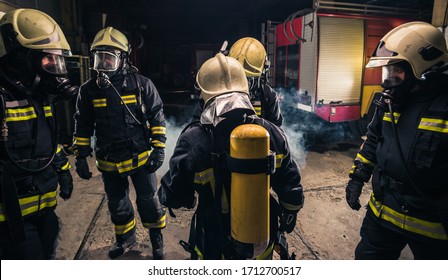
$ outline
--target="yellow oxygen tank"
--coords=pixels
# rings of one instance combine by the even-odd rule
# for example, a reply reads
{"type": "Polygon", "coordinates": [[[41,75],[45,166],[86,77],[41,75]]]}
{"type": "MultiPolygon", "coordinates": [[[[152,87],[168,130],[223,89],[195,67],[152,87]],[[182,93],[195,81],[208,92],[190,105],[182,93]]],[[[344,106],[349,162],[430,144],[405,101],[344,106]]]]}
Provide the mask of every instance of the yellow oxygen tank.
{"type": "MultiPolygon", "coordinates": [[[[246,174],[235,172],[231,172],[231,196],[230,201],[231,209],[230,213],[231,217],[231,235],[234,240],[253,246],[253,257],[261,255],[266,249],[269,243],[270,231],[270,220],[269,216],[270,208],[269,202],[270,190],[270,177],[266,172],[262,172],[255,174],[246,174]]],[[[237,126],[230,135],[230,157],[237,159],[265,159],[269,154],[269,132],[260,125],[248,124],[237,126]]]]}

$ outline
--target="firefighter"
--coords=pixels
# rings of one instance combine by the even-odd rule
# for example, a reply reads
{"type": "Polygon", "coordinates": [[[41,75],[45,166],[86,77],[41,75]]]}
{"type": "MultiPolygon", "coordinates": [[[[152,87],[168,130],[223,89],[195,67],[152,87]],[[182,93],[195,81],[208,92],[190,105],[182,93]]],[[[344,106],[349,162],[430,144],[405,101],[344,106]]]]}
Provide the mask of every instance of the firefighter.
{"type": "MultiPolygon", "coordinates": [[[[218,53],[215,57],[206,61],[199,70],[196,79],[197,87],[201,89],[200,95],[205,104],[200,119],[200,124],[195,124],[186,128],[179,138],[169,165],[170,169],[162,178],[159,193],[160,202],[169,208],[194,208],[196,203],[195,191],[198,196],[197,208],[192,220],[189,242],[181,242],[187,250],[191,252],[192,258],[207,259],[243,259],[252,258],[251,252],[246,252],[244,246],[240,246],[231,239],[229,204],[231,167],[224,159],[229,155],[230,143],[229,137],[233,129],[243,124],[254,124],[266,129],[270,137],[270,149],[276,153],[275,172],[270,178],[272,187],[278,196],[281,210],[280,218],[281,228],[290,234],[295,226],[298,212],[301,208],[304,200],[299,169],[291,157],[285,134],[275,125],[257,116],[250,102],[248,85],[243,68],[234,58],[218,53]]],[[[258,258],[268,259],[272,256],[273,236],[277,232],[278,220],[277,215],[272,214],[270,218],[272,227],[269,245],[258,258]]],[[[253,197],[263,194],[254,193],[253,197]]],[[[275,206],[271,202],[271,209],[275,206]]]]}
{"type": "Polygon", "coordinates": [[[377,105],[375,116],[368,128],[367,138],[358,153],[350,173],[350,179],[346,188],[346,199],[352,209],[357,210],[361,207],[359,199],[364,183],[368,182],[373,172],[372,181],[373,190],[367,207],[367,212],[360,231],[361,239],[355,251],[355,259],[398,259],[403,248],[408,244],[416,259],[448,259],[448,190],[446,186],[448,147],[448,71],[448,52],[444,36],[438,29],[427,23],[421,22],[409,22],[401,25],[392,30],[382,38],[367,67],[382,67],[384,92],[377,105]]]}
{"type": "Polygon", "coordinates": [[[267,59],[266,51],[262,43],[254,38],[249,37],[245,37],[236,41],[229,50],[229,56],[234,58],[240,62],[244,69],[249,85],[250,100],[258,116],[271,122],[280,127],[282,125],[283,119],[280,109],[277,94],[267,83],[267,73],[269,69],[269,62],[267,59]]]}
{"type": "Polygon", "coordinates": [[[92,176],[86,158],[92,154],[91,139],[95,131],[96,140],[95,151],[97,168],[102,174],[112,222],[115,226],[116,242],[110,249],[109,254],[110,258],[116,258],[132,247],[136,243],[134,211],[129,196],[129,176],[136,190],[136,204],[144,227],[148,228],[154,259],[164,259],[164,248],[161,230],[166,227],[165,212],[159,202],[157,195],[156,170],[163,164],[165,143],[165,123],[162,101],[155,86],[150,79],[136,73],[136,68],[129,63],[130,46],[125,35],[113,27],[106,27],[97,33],[91,46],[94,74],[91,79],[82,85],[77,101],[75,119],[74,150],[76,157],[76,171],[81,178],[89,180],[92,176]]]}
{"type": "Polygon", "coordinates": [[[0,120],[1,124],[0,155],[0,185],[1,189],[0,200],[0,259],[54,259],[59,229],[59,220],[54,211],[57,203],[57,186],[60,185],[59,196],[66,201],[71,197],[73,186],[69,162],[57,144],[56,116],[54,112],[54,105],[63,98],[72,96],[77,91],[77,87],[72,87],[68,79],[64,56],[70,55],[70,47],[58,24],[48,15],[40,11],[32,9],[17,9],[4,14],[0,22],[0,120]]]}

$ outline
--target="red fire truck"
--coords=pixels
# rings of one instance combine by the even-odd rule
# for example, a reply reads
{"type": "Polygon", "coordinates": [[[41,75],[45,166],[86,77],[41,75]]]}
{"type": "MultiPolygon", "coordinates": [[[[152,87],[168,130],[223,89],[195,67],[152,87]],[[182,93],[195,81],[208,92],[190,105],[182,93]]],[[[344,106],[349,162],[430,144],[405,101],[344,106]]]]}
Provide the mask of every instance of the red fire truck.
{"type": "Polygon", "coordinates": [[[366,69],[365,66],[379,41],[388,31],[405,22],[423,18],[423,11],[347,3],[328,1],[314,1],[314,9],[299,11],[291,15],[282,23],[268,22],[266,35],[264,39],[267,47],[268,57],[271,62],[271,72],[270,82],[276,88],[293,97],[288,105],[300,110],[312,113],[328,122],[342,122],[351,121],[361,128],[361,132],[365,132],[365,128],[373,113],[372,100],[382,92],[381,85],[381,69],[366,69]]]}

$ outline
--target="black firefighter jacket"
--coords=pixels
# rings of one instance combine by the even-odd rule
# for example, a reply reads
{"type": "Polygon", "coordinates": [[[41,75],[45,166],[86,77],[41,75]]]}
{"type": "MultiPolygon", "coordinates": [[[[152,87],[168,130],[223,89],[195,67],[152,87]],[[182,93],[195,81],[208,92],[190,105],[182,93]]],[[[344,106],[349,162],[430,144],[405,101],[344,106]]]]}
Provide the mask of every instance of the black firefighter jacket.
{"type": "Polygon", "coordinates": [[[413,93],[408,93],[403,97],[403,101],[393,107],[396,129],[404,160],[402,160],[393,129],[391,113],[378,108],[373,120],[369,126],[366,140],[358,154],[357,159],[369,165],[378,167],[380,174],[378,185],[383,193],[379,200],[380,193],[372,195],[368,205],[372,213],[386,226],[399,231],[403,229],[410,234],[442,240],[448,240],[448,235],[443,229],[441,221],[448,227],[448,187],[447,183],[448,169],[448,79],[444,77],[433,81],[432,85],[413,93]]]}
{"type": "Polygon", "coordinates": [[[250,96],[251,102],[256,112],[257,116],[265,119],[280,127],[283,122],[283,117],[280,110],[278,97],[277,94],[268,84],[264,83],[260,87],[256,87],[256,88],[250,91],[250,96]]]}
{"type": "Polygon", "coordinates": [[[91,151],[90,144],[91,138],[95,132],[96,140],[96,156],[98,169],[103,172],[118,172],[123,175],[130,174],[138,168],[146,164],[152,148],[165,148],[166,132],[162,101],[157,90],[151,80],[138,74],[129,73],[125,76],[120,74],[112,77],[111,81],[121,97],[115,92],[112,86],[101,90],[96,84],[95,77],[91,79],[81,86],[77,101],[77,111],[75,115],[76,126],[74,136],[75,152],[84,157],[89,155],[91,151]],[[126,105],[141,124],[137,123],[128,111],[125,106],[126,105]]]}
{"type": "MultiPolygon", "coordinates": [[[[227,198],[221,199],[221,210],[214,209],[215,174],[213,168],[212,151],[224,151],[229,153],[229,140],[231,131],[244,122],[232,122],[227,120],[218,124],[213,133],[213,145],[210,133],[201,125],[191,127],[181,134],[179,138],[169,165],[169,171],[163,176],[159,190],[159,198],[162,204],[171,208],[194,207],[195,201],[195,191],[199,196],[199,202],[197,207],[196,232],[196,241],[205,259],[216,258],[220,255],[207,256],[207,249],[204,250],[203,246],[208,247],[220,248],[220,237],[230,235],[229,224],[229,202],[227,198]],[[217,216],[221,216],[221,222],[217,221],[217,216]],[[224,233],[219,231],[219,228],[223,228],[224,233]]],[[[276,165],[275,172],[270,178],[270,182],[273,189],[278,196],[279,203],[283,208],[296,213],[302,206],[304,201],[303,190],[300,182],[301,178],[298,167],[291,156],[285,135],[282,130],[268,121],[254,116],[245,118],[244,123],[252,123],[262,125],[270,134],[270,150],[276,152],[276,165]]],[[[225,185],[230,185],[230,174],[227,172],[222,180],[225,185]]],[[[278,222],[274,217],[275,225],[278,222]]]]}
{"type": "Polygon", "coordinates": [[[7,140],[0,143],[0,186],[2,190],[0,208],[0,224],[6,221],[8,209],[5,208],[5,203],[11,205],[11,200],[18,201],[22,213],[17,214],[25,219],[45,209],[51,209],[56,206],[57,200],[58,172],[67,171],[70,167],[68,160],[58,146],[55,157],[51,159],[57,145],[56,141],[54,109],[51,104],[49,97],[42,93],[37,93],[32,96],[27,95],[7,87],[7,83],[0,80],[0,93],[4,102],[0,106],[0,117],[7,122],[7,140]],[[21,166],[31,170],[41,170],[36,172],[22,170],[12,163],[11,158],[21,166]],[[14,190],[10,190],[11,186],[14,190]]]}

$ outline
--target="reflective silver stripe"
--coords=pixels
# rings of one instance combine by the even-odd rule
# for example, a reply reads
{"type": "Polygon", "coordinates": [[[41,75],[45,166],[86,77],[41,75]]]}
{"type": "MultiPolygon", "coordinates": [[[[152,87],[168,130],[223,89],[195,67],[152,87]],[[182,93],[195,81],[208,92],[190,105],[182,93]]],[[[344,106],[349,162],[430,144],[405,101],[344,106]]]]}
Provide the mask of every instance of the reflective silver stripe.
{"type": "Polygon", "coordinates": [[[10,101],[6,101],[5,104],[6,108],[25,107],[24,106],[30,105],[29,104],[28,100],[24,99],[25,100],[18,100],[10,101]]]}
{"type": "Polygon", "coordinates": [[[98,159],[96,160],[96,164],[99,169],[103,171],[118,171],[119,173],[123,173],[137,168],[144,165],[147,161],[149,157],[150,151],[144,151],[138,155],[137,164],[137,166],[134,166],[134,160],[132,159],[116,163],[98,159]]]}
{"type": "Polygon", "coordinates": [[[150,128],[152,134],[157,135],[165,135],[166,133],[166,128],[162,126],[155,126],[150,128]]]}
{"type": "Polygon", "coordinates": [[[106,99],[104,98],[102,99],[94,99],[93,102],[93,106],[96,107],[106,107],[107,105],[106,99]]]}
{"type": "Polygon", "coordinates": [[[122,98],[125,104],[136,104],[137,102],[135,95],[125,95],[127,96],[122,96],[122,98]]]}
{"type": "MultiPolygon", "coordinates": [[[[23,217],[30,214],[37,212],[45,208],[54,206],[57,204],[56,191],[52,192],[46,193],[42,195],[37,195],[29,197],[19,199],[19,203],[21,208],[22,215],[23,217]]],[[[6,216],[5,216],[3,204],[0,203],[0,222],[6,221],[6,216]]]]}
{"type": "Polygon", "coordinates": [[[44,107],[44,111],[45,117],[49,117],[53,116],[52,114],[51,107],[49,106],[44,106],[43,109],[44,107]]]}
{"type": "Polygon", "coordinates": [[[372,194],[369,203],[370,209],[373,211],[374,215],[402,229],[418,234],[431,238],[441,240],[448,240],[448,236],[444,229],[442,223],[432,222],[427,221],[410,216],[404,214],[394,210],[391,208],[380,203],[381,202],[376,201],[372,194]]]}
{"type": "Polygon", "coordinates": [[[25,107],[27,108],[11,109],[6,109],[6,120],[7,122],[16,121],[20,121],[29,120],[37,117],[34,107],[25,107]]]}
{"type": "Polygon", "coordinates": [[[283,208],[288,209],[286,210],[296,211],[300,210],[303,206],[303,204],[299,205],[295,205],[289,204],[285,202],[280,200],[281,201],[279,201],[283,208]]]}
{"type": "MultiPolygon", "coordinates": [[[[392,121],[390,113],[386,112],[383,117],[383,121],[393,122],[392,121]]],[[[394,115],[395,123],[397,123],[399,118],[401,114],[396,112],[394,112],[394,115]]]]}
{"type": "Polygon", "coordinates": [[[90,138],[78,137],[74,137],[74,145],[83,146],[90,146],[90,138]]]}
{"type": "Polygon", "coordinates": [[[279,168],[281,167],[284,156],[283,154],[276,154],[276,164],[275,162],[276,166],[274,167],[279,168]]]}
{"type": "Polygon", "coordinates": [[[135,219],[134,219],[128,223],[124,225],[115,225],[115,233],[118,235],[122,235],[128,232],[134,228],[136,226],[135,219]]]}
{"type": "Polygon", "coordinates": [[[212,180],[214,183],[214,175],[213,168],[210,168],[203,171],[195,173],[194,183],[204,185],[211,182],[212,180]]]}
{"type": "Polygon", "coordinates": [[[157,222],[151,223],[143,223],[143,226],[146,228],[162,228],[166,227],[166,215],[163,215],[157,222]]]}
{"type": "Polygon", "coordinates": [[[448,133],[448,120],[441,119],[427,118],[422,118],[418,127],[418,129],[433,131],[444,133],[448,133]]]}
{"type": "Polygon", "coordinates": [[[153,147],[160,148],[164,148],[166,147],[165,143],[158,140],[151,140],[151,143],[153,147]]]}

